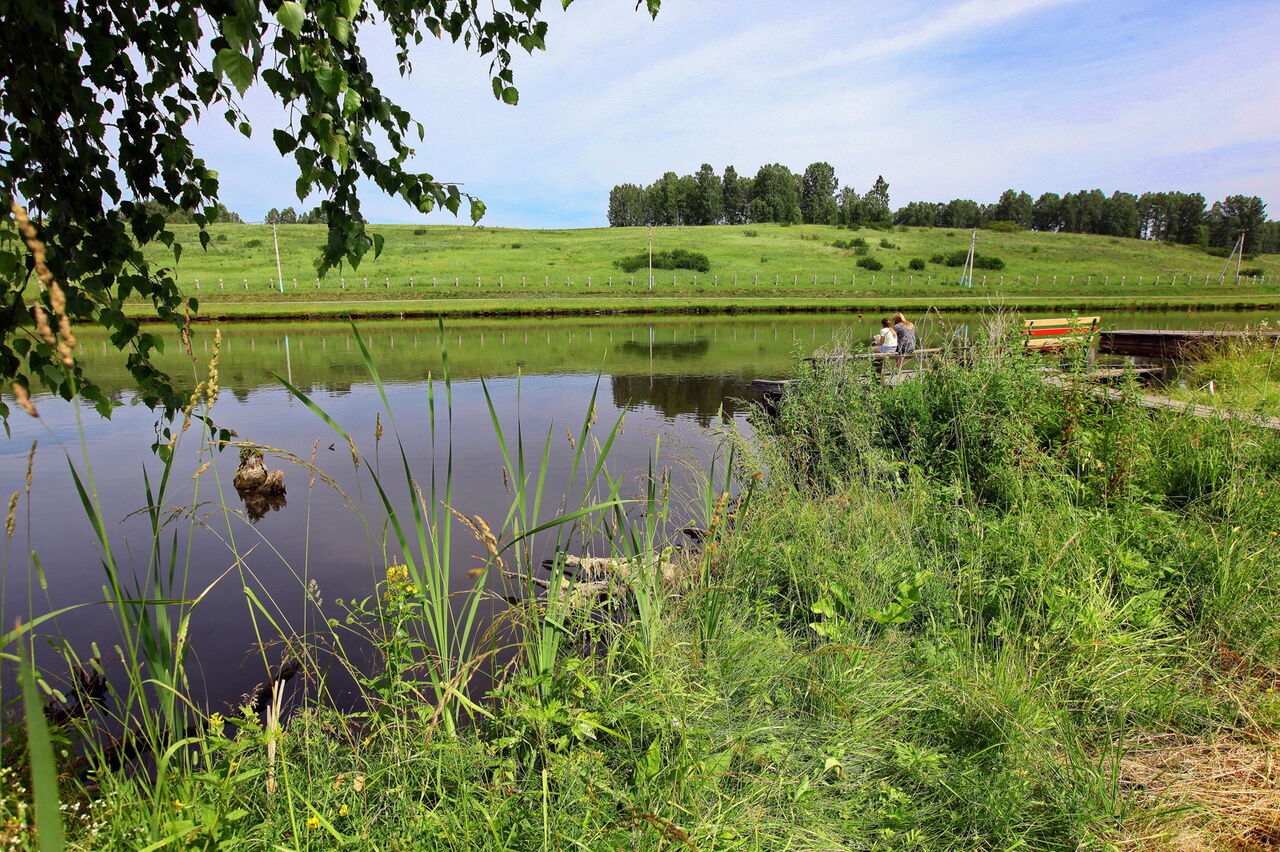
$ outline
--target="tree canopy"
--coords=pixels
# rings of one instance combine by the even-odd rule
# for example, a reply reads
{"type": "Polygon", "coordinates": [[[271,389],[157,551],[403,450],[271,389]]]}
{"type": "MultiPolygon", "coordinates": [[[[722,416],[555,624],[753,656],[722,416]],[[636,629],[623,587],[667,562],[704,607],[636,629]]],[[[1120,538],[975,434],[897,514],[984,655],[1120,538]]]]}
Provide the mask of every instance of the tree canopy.
{"type": "MultiPolygon", "coordinates": [[[[367,231],[355,186],[362,177],[423,213],[440,207],[457,213],[466,201],[473,222],[485,212],[482,202],[411,168],[414,140],[425,140],[424,126],[381,92],[361,45],[360,32],[375,25],[390,35],[400,74],[410,74],[412,48],[432,39],[446,40],[489,58],[493,96],[512,106],[519,101],[511,66],[513,51],[544,50],[547,31],[541,0],[101,0],[91,3],[0,0],[0,181],[7,210],[15,202],[28,209],[48,272],[58,283],[59,307],[71,322],[96,322],[111,330],[113,343],[125,352],[142,401],[171,413],[186,403],[150,358],[161,340],[124,311],[128,297],[143,297],[153,315],[181,327],[199,307],[195,298],[183,298],[170,269],[149,264],[139,247],[158,241],[171,248],[176,262],[183,248],[169,228],[169,211],[182,211],[198,226],[202,247],[210,242],[207,226],[219,215],[217,174],[197,153],[186,131],[191,121],[218,113],[247,137],[254,133],[240,99],[257,82],[277,101],[284,125],[270,128],[270,142],[297,166],[297,198],[322,197],[310,219],[327,223],[328,237],[317,253],[320,272],[380,252],[381,237],[367,231]]],[[[0,374],[26,391],[36,381],[68,398],[78,392],[107,414],[112,404],[74,364],[65,367],[55,345],[36,332],[37,309],[53,316],[52,288],[35,281],[34,251],[8,226],[0,228],[0,374]]],[[[641,0],[656,15],[661,0],[641,0]]]]}

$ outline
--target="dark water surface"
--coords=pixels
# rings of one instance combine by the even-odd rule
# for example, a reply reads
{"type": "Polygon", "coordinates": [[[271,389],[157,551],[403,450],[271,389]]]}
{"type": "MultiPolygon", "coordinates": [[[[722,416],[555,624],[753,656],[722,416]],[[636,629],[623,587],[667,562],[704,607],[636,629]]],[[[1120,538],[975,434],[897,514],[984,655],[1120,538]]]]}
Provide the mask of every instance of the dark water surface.
{"type": "MultiPolygon", "coordinates": [[[[620,415],[626,424],[609,457],[612,472],[630,472],[633,492],[662,436],[662,464],[703,466],[717,442],[708,430],[721,409],[744,425],[743,403],[752,378],[785,378],[797,355],[807,355],[841,331],[865,342],[878,324],[873,318],[846,314],[691,318],[532,319],[452,322],[372,321],[359,324],[376,361],[413,475],[425,484],[433,461],[443,463],[449,431],[442,415],[434,456],[428,427],[427,388],[433,384],[440,409],[445,350],[452,378],[453,505],[499,525],[511,503],[482,386],[483,377],[507,433],[520,427],[534,457],[551,432],[548,517],[564,491],[573,450],[565,431],[578,432],[595,391],[597,428],[602,438],[620,415]]],[[[186,522],[174,524],[182,565],[189,544],[189,574],[176,590],[189,597],[215,584],[190,623],[197,683],[216,703],[237,695],[260,677],[261,665],[250,652],[255,640],[241,584],[249,586],[281,623],[306,631],[320,615],[305,602],[318,599],[325,618],[344,615],[336,600],[366,597],[400,554],[392,542],[383,546],[384,513],[339,436],[281,386],[274,374],[287,377],[355,438],[368,463],[383,473],[398,509],[409,506],[392,423],[383,415],[385,435],[374,441],[380,402],[349,324],[311,323],[222,324],[221,393],[213,417],[245,439],[310,459],[312,452],[348,498],[320,482],[310,488],[307,469],[275,460],[268,466],[285,468],[288,504],[252,522],[217,507],[243,508],[230,483],[237,464],[234,449],[217,455],[213,466],[195,480],[199,432],[188,431],[179,447],[169,505],[198,504],[202,527],[188,539],[186,522]],[[238,567],[233,553],[249,554],[238,567]]],[[[23,488],[28,449],[38,439],[31,493],[19,506],[16,535],[6,541],[2,600],[5,623],[103,597],[105,578],[100,552],[73,486],[68,460],[92,476],[125,575],[148,571],[149,526],[136,512],[146,507],[143,470],[155,478],[161,466],[151,451],[158,429],[154,414],[134,403],[128,375],[101,332],[81,330],[78,355],[87,372],[122,403],[109,421],[83,411],[83,444],[74,407],[58,399],[37,396],[38,422],[14,408],[11,438],[0,440],[0,498],[23,488]],[[48,588],[37,582],[27,554],[38,550],[48,588]]],[[[1274,312],[1105,312],[1104,328],[1200,328],[1278,320],[1274,312]]],[[[86,655],[92,641],[107,649],[116,642],[111,614],[96,605],[46,623],[46,632],[86,655]]],[[[976,315],[955,314],[919,321],[922,347],[974,327],[976,315]]],[[[459,530],[455,534],[453,573],[460,584],[481,550],[459,530]]],[[[173,336],[160,363],[174,375],[192,377],[195,369],[173,336]]],[[[197,326],[193,344],[201,378],[213,348],[213,327],[197,326]]],[[[687,508],[676,504],[674,522],[692,520],[687,508]]]]}

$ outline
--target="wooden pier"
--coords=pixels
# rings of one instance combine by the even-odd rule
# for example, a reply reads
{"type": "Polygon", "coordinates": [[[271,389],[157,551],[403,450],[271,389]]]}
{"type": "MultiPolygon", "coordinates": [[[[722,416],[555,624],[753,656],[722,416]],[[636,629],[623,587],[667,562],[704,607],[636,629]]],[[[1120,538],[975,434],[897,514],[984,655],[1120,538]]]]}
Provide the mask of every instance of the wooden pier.
{"type": "Polygon", "coordinates": [[[1098,333],[1098,354],[1174,359],[1184,358],[1197,348],[1219,344],[1232,340],[1269,340],[1273,345],[1280,342],[1280,331],[1194,330],[1103,330],[1098,333]]]}

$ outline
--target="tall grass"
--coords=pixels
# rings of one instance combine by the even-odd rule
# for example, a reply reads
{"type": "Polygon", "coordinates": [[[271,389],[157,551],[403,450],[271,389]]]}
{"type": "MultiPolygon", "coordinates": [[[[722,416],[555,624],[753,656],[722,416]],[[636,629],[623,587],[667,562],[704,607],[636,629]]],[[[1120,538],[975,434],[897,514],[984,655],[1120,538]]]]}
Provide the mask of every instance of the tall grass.
{"type": "MultiPolygon", "coordinates": [[[[659,444],[636,483],[609,471],[618,423],[596,426],[593,406],[573,433],[568,485],[550,476],[552,432],[530,437],[484,392],[513,499],[505,518],[479,518],[452,504],[450,375],[431,385],[426,424],[398,420],[365,351],[400,466],[358,464],[381,509],[367,518],[387,580],[350,608],[348,624],[328,624],[293,645],[304,660],[331,645],[359,681],[365,703],[354,713],[339,710],[323,693],[290,718],[203,718],[187,708],[195,730],[168,732],[150,767],[115,768],[94,752],[99,787],[67,826],[72,848],[327,849],[349,844],[391,849],[1010,849],[1154,848],[1181,835],[1259,836],[1266,827],[1185,799],[1154,799],[1128,774],[1132,749],[1170,742],[1274,742],[1280,567],[1274,557],[1280,499],[1280,441],[1243,423],[1152,415],[1134,404],[1090,395],[1071,357],[1061,385],[1043,382],[1045,360],[1027,358],[997,326],[912,381],[889,387],[848,360],[803,368],[775,419],[759,414],[753,435],[726,435],[721,454],[679,495],[659,444]],[[562,579],[572,553],[612,558],[605,601],[562,579]],[[451,582],[454,525],[485,550],[481,565],[461,588],[451,582]],[[670,549],[686,504],[702,546],[670,549]],[[413,469],[405,442],[439,442],[427,471],[413,469]],[[490,625],[484,609],[498,591],[512,601],[490,625]],[[372,667],[359,664],[352,633],[375,652],[372,667]]],[[[292,390],[354,448],[354,438],[315,402],[292,390]]],[[[199,606],[173,603],[173,636],[199,606]]],[[[8,808],[26,795],[7,788],[8,808]]]]}

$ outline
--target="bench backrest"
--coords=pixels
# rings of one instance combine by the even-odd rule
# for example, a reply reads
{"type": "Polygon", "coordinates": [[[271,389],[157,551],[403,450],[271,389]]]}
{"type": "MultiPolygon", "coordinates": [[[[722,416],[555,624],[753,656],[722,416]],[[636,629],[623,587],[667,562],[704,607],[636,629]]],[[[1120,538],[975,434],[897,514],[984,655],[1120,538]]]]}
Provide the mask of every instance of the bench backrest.
{"type": "Polygon", "coordinates": [[[1090,337],[1096,332],[1100,321],[1100,316],[1025,320],[1022,332],[1027,349],[1061,350],[1070,342],[1078,341],[1083,337],[1090,337]]]}

